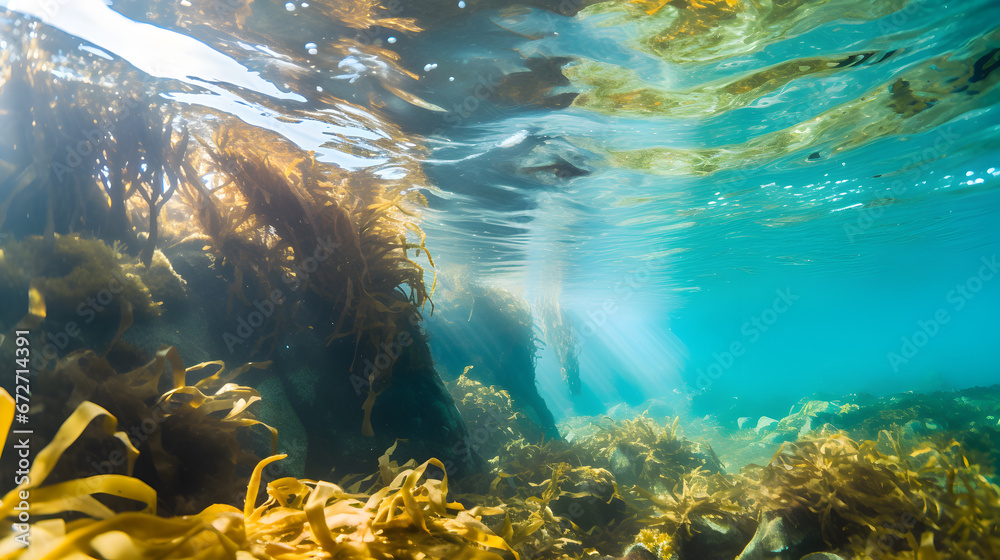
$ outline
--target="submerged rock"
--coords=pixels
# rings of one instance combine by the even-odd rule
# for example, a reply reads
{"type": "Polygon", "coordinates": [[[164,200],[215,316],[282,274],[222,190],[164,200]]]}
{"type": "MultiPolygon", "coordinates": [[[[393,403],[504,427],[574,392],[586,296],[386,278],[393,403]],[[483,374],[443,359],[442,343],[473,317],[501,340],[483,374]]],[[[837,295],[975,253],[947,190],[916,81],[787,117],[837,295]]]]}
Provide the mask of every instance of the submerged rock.
{"type": "Polygon", "coordinates": [[[631,515],[626,503],[618,494],[614,478],[609,471],[598,468],[581,468],[570,470],[560,486],[563,493],[549,504],[554,514],[572,521],[585,532],[597,528],[611,528],[631,515]]]}
{"type": "Polygon", "coordinates": [[[269,358],[274,362],[267,370],[248,372],[240,380],[259,389],[266,404],[266,419],[281,427],[282,439],[278,450],[294,458],[281,468],[313,478],[329,475],[332,468],[341,474],[371,471],[384,451],[398,439],[408,440],[400,446],[400,453],[422,460],[437,456],[457,476],[480,471],[485,467],[450,396],[436,372],[425,337],[418,325],[399,325],[410,341],[393,352],[391,380],[374,404],[372,412],[373,438],[360,433],[367,387],[358,385],[351,375],[351,365],[383,360],[383,353],[342,339],[329,344],[312,328],[296,332],[281,313],[298,308],[297,320],[318,322],[325,308],[320,304],[299,305],[309,295],[284,286],[279,300],[253,296],[257,287],[251,279],[244,279],[248,303],[231,294],[231,269],[203,250],[204,241],[195,238],[164,251],[175,273],[186,280],[188,297],[173,301],[156,320],[140,320],[123,337],[138,350],[149,354],[162,344],[176,345],[186,364],[222,359],[233,364],[269,358]]]}
{"type": "Polygon", "coordinates": [[[449,293],[449,301],[442,304],[427,323],[433,337],[437,363],[445,380],[455,380],[464,371],[470,380],[508,392],[514,409],[524,414],[541,430],[539,434],[529,434],[532,443],[540,443],[543,439],[558,439],[560,435],[553,416],[538,391],[535,378],[535,359],[536,347],[534,325],[529,306],[526,301],[502,290],[462,284],[449,293]]]}
{"type": "Polygon", "coordinates": [[[767,514],[761,521],[751,541],[735,560],[797,560],[805,554],[809,554],[821,541],[819,534],[814,525],[803,523],[796,523],[791,517],[783,517],[767,514]]]}
{"type": "Polygon", "coordinates": [[[715,520],[705,517],[698,517],[693,519],[691,526],[691,537],[682,543],[681,552],[681,558],[695,558],[707,560],[730,560],[740,553],[751,538],[751,534],[740,524],[721,519],[715,520]]]}

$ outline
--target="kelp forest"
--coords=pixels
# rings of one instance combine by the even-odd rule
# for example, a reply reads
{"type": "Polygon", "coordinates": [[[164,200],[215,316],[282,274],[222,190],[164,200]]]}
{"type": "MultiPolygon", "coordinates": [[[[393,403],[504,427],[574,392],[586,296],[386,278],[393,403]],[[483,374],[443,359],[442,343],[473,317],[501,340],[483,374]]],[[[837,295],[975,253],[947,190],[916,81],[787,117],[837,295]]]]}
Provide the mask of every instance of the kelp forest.
{"type": "MultiPolygon", "coordinates": [[[[420,79],[373,32],[390,32],[405,40],[444,26],[459,8],[439,2],[408,6],[367,1],[310,0],[330,38],[323,48],[364,68],[337,89],[320,87],[313,62],[291,47],[300,37],[267,22],[286,7],[253,0],[190,0],[175,14],[167,0],[114,2],[126,16],[156,15],[153,23],[210,38],[227,55],[269,44],[286,62],[260,76],[310,102],[254,90],[162,70],[158,83],[124,60],[66,48],[63,32],[26,16],[6,15],[0,65],[0,361],[17,365],[19,391],[3,379],[0,558],[24,560],[253,559],[764,560],[990,560],[1000,557],[999,394],[996,390],[876,398],[860,395],[803,399],[785,418],[730,428],[665,407],[621,408],[606,415],[557,421],[536,388],[536,355],[544,347],[558,358],[566,394],[581,394],[581,345],[574,322],[555,297],[537,302],[434,264],[434,241],[424,231],[429,196],[439,196],[422,169],[426,140],[402,115],[444,110],[422,98],[420,79]],[[487,333],[489,342],[474,347],[462,341],[470,332],[487,333]],[[21,452],[30,427],[30,462],[21,452]],[[242,97],[228,108],[227,87],[242,97]]],[[[570,83],[559,60],[524,54],[525,66],[497,81],[499,101],[559,108],[613,103],[610,85],[579,98],[552,90],[570,83]]],[[[591,6],[649,19],[679,10],[671,32],[683,41],[746,9],[742,2],[614,2],[535,7],[568,16],[591,6]]],[[[470,3],[470,10],[499,9],[500,2],[470,3]]],[[[655,53],[670,37],[660,36],[645,45],[655,53]]],[[[588,172],[563,159],[557,171],[588,172]]]]}

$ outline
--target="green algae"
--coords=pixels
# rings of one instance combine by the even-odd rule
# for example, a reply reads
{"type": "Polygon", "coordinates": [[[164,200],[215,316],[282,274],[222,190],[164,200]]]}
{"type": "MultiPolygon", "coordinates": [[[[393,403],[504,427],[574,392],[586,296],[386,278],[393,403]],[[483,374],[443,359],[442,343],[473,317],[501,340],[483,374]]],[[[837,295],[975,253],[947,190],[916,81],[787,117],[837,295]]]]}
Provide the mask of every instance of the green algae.
{"type": "MultiPolygon", "coordinates": [[[[77,235],[56,235],[51,243],[40,237],[29,237],[19,241],[9,241],[0,245],[0,292],[7,297],[27,293],[28,287],[34,279],[47,304],[50,316],[58,320],[76,319],[82,321],[99,314],[104,315],[106,306],[110,317],[117,318],[122,300],[128,301],[139,316],[151,317],[160,315],[164,300],[176,300],[185,297],[185,282],[173,270],[168,260],[159,252],[155,253],[148,268],[116,246],[111,246],[98,239],[92,239],[77,235]]],[[[19,301],[10,301],[6,309],[15,309],[24,305],[19,301]]]]}

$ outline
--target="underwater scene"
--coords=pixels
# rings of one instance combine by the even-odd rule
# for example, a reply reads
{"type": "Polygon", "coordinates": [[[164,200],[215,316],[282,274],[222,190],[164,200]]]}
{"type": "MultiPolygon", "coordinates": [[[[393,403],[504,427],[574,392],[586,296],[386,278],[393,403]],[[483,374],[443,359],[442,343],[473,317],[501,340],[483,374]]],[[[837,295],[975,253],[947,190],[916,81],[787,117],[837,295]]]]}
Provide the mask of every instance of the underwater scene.
{"type": "Polygon", "coordinates": [[[1000,560],[1000,1],[971,0],[0,0],[0,560],[385,560],[1000,560]]]}

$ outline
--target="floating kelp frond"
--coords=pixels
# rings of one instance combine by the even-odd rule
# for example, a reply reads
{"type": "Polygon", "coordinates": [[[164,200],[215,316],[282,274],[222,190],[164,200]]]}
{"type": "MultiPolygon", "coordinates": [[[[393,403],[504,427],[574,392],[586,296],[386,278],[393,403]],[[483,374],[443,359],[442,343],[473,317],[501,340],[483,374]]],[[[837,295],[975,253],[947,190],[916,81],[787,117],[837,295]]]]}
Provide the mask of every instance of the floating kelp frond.
{"type": "MultiPolygon", "coordinates": [[[[50,62],[32,66],[18,59],[0,90],[2,104],[23,109],[6,114],[4,119],[14,150],[9,157],[15,171],[0,180],[0,227],[6,224],[16,235],[43,234],[50,242],[54,233],[86,232],[125,244],[123,249],[139,256],[145,267],[151,264],[158,240],[158,218],[161,209],[176,189],[179,164],[186,152],[186,133],[181,133],[174,142],[173,116],[163,116],[158,105],[141,90],[129,91],[119,83],[114,90],[94,84],[52,77],[50,62]],[[132,213],[143,214],[144,225],[133,224],[132,213]],[[13,209],[18,219],[7,221],[13,209]],[[139,232],[146,237],[140,243],[139,232]]],[[[30,54],[43,59],[51,55],[42,50],[30,54]]]]}
{"type": "MultiPolygon", "coordinates": [[[[713,6],[719,4],[725,4],[725,7],[731,8],[737,6],[740,0],[701,0],[701,3],[697,0],[688,0],[685,2],[681,1],[677,2],[673,2],[674,6],[685,7],[689,9],[702,9],[708,6],[713,6]]],[[[653,15],[668,4],[671,4],[673,0],[629,0],[629,3],[636,4],[649,15],[653,15]]]]}
{"type": "Polygon", "coordinates": [[[315,7],[324,15],[338,23],[357,29],[367,29],[373,27],[382,27],[398,31],[415,32],[422,31],[416,21],[410,18],[392,17],[392,11],[377,0],[357,0],[350,2],[344,2],[336,0],[317,0],[309,3],[315,7]]]}
{"type": "MultiPolygon", "coordinates": [[[[238,29],[243,30],[246,20],[253,14],[252,5],[254,0],[189,0],[179,5],[171,5],[168,13],[176,11],[177,15],[176,25],[187,26],[197,22],[212,22],[213,26],[223,27],[235,25],[238,29]]],[[[147,7],[146,11],[154,14],[162,12],[151,7],[147,7]]]]}
{"type": "Polygon", "coordinates": [[[608,0],[590,5],[581,12],[581,16],[601,14],[598,26],[629,26],[635,48],[676,64],[705,63],[736,55],[753,53],[796,32],[805,20],[815,26],[847,17],[856,20],[874,20],[897,11],[906,5],[902,0],[864,4],[843,0],[815,3],[798,0],[783,2],[754,2],[734,0],[608,0]]]}
{"type": "Polygon", "coordinates": [[[799,79],[818,79],[832,74],[848,72],[857,64],[873,65],[891,59],[897,51],[881,52],[871,51],[845,57],[813,57],[796,59],[716,83],[700,84],[696,88],[672,89],[665,85],[651,84],[636,71],[597,61],[585,61],[566,70],[567,75],[577,83],[590,89],[577,98],[575,105],[608,114],[638,116],[659,116],[671,118],[701,118],[710,113],[720,113],[753,106],[761,98],[799,79]]]}
{"type": "MultiPolygon", "coordinates": [[[[281,286],[303,291],[329,305],[322,324],[328,343],[347,338],[363,354],[395,339],[399,326],[417,323],[422,305],[430,301],[430,292],[424,282],[425,270],[407,254],[412,249],[434,266],[413,209],[426,201],[412,189],[411,176],[401,185],[361,171],[351,173],[316,160],[315,155],[297,150],[287,142],[254,128],[222,126],[211,142],[201,140],[204,160],[184,163],[185,186],[181,195],[209,239],[209,248],[233,268],[234,288],[231,294],[244,300],[243,277],[252,275],[265,296],[281,286]],[[206,173],[215,176],[219,182],[211,190],[200,179],[206,173]]],[[[374,399],[391,377],[389,370],[365,375],[370,394],[364,408],[363,432],[371,434],[370,415],[374,399]]],[[[279,313],[279,325],[285,311],[279,313]]]]}

